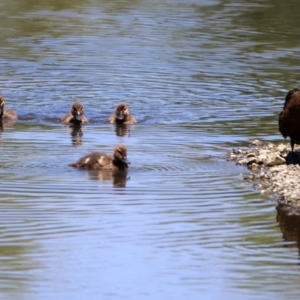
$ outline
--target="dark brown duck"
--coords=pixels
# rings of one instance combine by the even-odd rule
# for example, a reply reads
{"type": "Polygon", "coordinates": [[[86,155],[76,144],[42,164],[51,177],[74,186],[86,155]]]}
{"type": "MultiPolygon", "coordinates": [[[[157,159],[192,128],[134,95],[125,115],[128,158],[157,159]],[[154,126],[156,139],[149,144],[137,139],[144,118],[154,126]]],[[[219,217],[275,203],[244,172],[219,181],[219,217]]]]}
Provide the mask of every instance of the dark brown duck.
{"type": "Polygon", "coordinates": [[[288,92],[285,99],[285,103],[283,109],[279,115],[279,130],[283,137],[285,138],[289,137],[291,141],[290,141],[292,152],[294,152],[294,145],[300,143],[300,89],[293,89],[288,92]]]}
{"type": "Polygon", "coordinates": [[[127,148],[123,145],[119,145],[115,147],[115,148],[112,156],[102,153],[98,152],[94,152],[85,156],[81,158],[76,162],[68,165],[75,168],[90,170],[127,170],[129,163],[127,159],[127,148]]]}
{"type": "Polygon", "coordinates": [[[136,119],[134,117],[130,112],[128,105],[127,105],[124,103],[120,103],[117,107],[114,113],[112,114],[108,120],[109,123],[114,124],[133,124],[137,123],[136,119]]]}
{"type": "Polygon", "coordinates": [[[88,119],[84,116],[84,109],[82,104],[78,101],[76,101],[73,105],[71,109],[71,112],[67,114],[60,118],[60,122],[65,123],[81,124],[85,124],[88,123],[88,119]]]}

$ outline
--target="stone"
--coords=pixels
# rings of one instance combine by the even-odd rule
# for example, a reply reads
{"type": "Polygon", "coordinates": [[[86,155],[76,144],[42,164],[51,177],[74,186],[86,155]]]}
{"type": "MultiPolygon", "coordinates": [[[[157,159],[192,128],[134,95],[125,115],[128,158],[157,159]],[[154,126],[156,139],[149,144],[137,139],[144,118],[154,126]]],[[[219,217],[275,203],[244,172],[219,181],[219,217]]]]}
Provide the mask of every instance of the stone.
{"type": "Polygon", "coordinates": [[[259,146],[263,144],[262,141],[258,140],[259,139],[254,139],[251,144],[254,146],[259,146]]]}
{"type": "Polygon", "coordinates": [[[277,147],[277,150],[280,152],[286,152],[287,150],[287,146],[283,144],[279,144],[277,147]]]}
{"type": "MultiPolygon", "coordinates": [[[[244,177],[245,184],[251,184],[263,194],[271,194],[276,195],[278,203],[281,204],[288,205],[287,212],[294,208],[300,217],[300,151],[290,152],[289,146],[282,143],[277,145],[267,142],[262,142],[256,139],[252,143],[249,149],[245,150],[233,150],[227,157],[229,160],[234,161],[238,164],[247,166],[251,173],[244,177]]],[[[300,149],[299,146],[295,149],[300,149]]]]}
{"type": "Polygon", "coordinates": [[[277,154],[276,152],[275,154],[271,154],[268,158],[267,156],[266,165],[266,166],[270,167],[278,165],[281,165],[286,163],[285,159],[277,154]]]}

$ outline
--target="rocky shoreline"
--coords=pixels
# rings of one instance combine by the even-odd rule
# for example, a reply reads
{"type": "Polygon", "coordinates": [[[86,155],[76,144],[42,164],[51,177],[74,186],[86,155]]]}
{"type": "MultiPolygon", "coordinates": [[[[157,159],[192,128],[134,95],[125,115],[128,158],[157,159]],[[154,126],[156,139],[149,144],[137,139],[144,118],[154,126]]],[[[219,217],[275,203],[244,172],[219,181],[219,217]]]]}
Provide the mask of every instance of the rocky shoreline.
{"type": "Polygon", "coordinates": [[[256,139],[251,142],[250,148],[246,150],[238,149],[233,149],[228,155],[228,160],[236,162],[237,165],[246,165],[251,172],[245,176],[244,179],[247,184],[252,184],[264,194],[273,194],[277,199],[281,210],[285,211],[288,215],[300,216],[300,152],[297,151],[300,147],[295,147],[295,152],[292,153],[289,144],[285,144],[281,143],[277,145],[270,142],[265,142],[256,139]]]}

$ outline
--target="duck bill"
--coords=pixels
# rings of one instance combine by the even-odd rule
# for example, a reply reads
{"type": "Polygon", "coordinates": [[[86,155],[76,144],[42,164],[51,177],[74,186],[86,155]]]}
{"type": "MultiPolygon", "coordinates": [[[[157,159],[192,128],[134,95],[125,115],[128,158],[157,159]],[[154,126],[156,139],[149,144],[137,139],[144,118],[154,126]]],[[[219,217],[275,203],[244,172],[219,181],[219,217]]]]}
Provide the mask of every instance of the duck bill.
{"type": "Polygon", "coordinates": [[[130,163],[125,156],[122,160],[122,162],[126,164],[130,164],[130,163]]]}
{"type": "Polygon", "coordinates": [[[80,114],[76,114],[75,117],[75,118],[77,121],[81,121],[82,120],[82,116],[80,114]]]}
{"type": "Polygon", "coordinates": [[[121,122],[125,119],[125,117],[123,113],[121,113],[117,116],[117,120],[121,122]]]}

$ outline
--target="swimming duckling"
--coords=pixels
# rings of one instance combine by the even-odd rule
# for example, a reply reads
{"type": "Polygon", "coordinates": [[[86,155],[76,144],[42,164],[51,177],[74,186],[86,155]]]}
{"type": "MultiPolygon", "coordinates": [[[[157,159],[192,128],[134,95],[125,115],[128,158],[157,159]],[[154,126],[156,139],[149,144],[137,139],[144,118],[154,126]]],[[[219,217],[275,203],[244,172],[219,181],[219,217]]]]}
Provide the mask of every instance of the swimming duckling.
{"type": "Polygon", "coordinates": [[[4,98],[1,94],[0,97],[0,118],[5,119],[15,120],[18,119],[17,114],[12,110],[4,109],[5,103],[4,98]]]}
{"type": "Polygon", "coordinates": [[[71,112],[67,114],[60,118],[60,122],[65,123],[81,124],[85,124],[88,123],[88,119],[83,115],[84,113],[84,109],[82,104],[78,101],[76,101],[73,105],[71,109],[71,112]]]}
{"type": "Polygon", "coordinates": [[[120,103],[117,107],[114,113],[109,117],[108,122],[112,124],[114,123],[119,124],[133,124],[137,123],[136,119],[131,114],[128,107],[125,103],[120,103]]]}
{"type": "Polygon", "coordinates": [[[127,148],[123,145],[119,145],[114,148],[113,156],[97,152],[94,152],[81,158],[75,163],[69,164],[69,166],[76,168],[82,169],[93,170],[127,170],[129,163],[127,159],[127,148]]]}
{"type": "Polygon", "coordinates": [[[294,152],[294,144],[300,144],[300,89],[293,89],[288,92],[285,99],[285,103],[283,109],[279,115],[279,130],[284,138],[290,137],[291,141],[290,141],[292,152],[294,152]]]}

